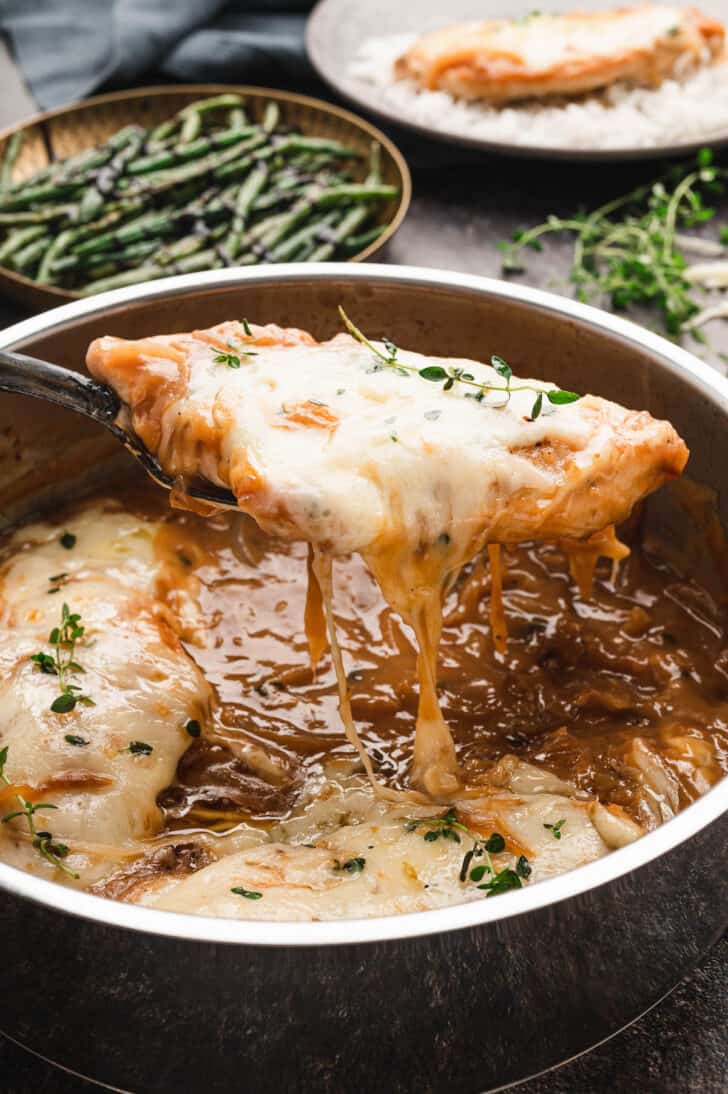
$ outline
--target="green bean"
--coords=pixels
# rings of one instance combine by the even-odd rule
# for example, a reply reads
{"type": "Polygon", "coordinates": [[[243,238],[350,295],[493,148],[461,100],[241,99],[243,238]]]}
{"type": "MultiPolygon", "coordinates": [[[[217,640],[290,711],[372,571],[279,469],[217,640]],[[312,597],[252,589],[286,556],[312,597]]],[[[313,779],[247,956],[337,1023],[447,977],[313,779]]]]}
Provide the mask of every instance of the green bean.
{"type": "Polygon", "coordinates": [[[195,112],[202,115],[211,111],[226,108],[232,108],[244,106],[245,102],[244,98],[237,93],[222,93],[222,94],[206,99],[196,101],[188,105],[179,111],[179,117],[184,118],[190,113],[195,112]]]}
{"type": "Polygon", "coordinates": [[[0,228],[11,226],[46,223],[64,216],[72,216],[76,210],[76,205],[65,205],[50,206],[37,210],[0,213],[0,228]]]}
{"type": "MultiPolygon", "coordinates": [[[[238,158],[241,153],[241,146],[236,146],[219,154],[215,153],[180,168],[175,168],[147,177],[143,180],[137,179],[124,190],[130,194],[143,193],[160,193],[183,182],[196,178],[201,178],[211,173],[217,178],[217,168],[238,158]]],[[[259,147],[265,140],[264,135],[258,134],[242,143],[246,152],[259,147]]]]}
{"type": "Polygon", "coordinates": [[[67,248],[72,240],[74,234],[72,230],[66,230],[59,233],[51,243],[44,255],[41,262],[36,275],[36,280],[42,284],[51,282],[54,264],[67,248]]]}
{"type": "Polygon", "coordinates": [[[259,127],[250,127],[226,130],[200,138],[186,145],[178,144],[157,153],[140,157],[128,164],[127,174],[137,175],[160,170],[203,156],[216,149],[228,146],[260,132],[259,127]]]}
{"type": "Polygon", "coordinates": [[[270,262],[283,262],[293,260],[296,253],[304,246],[316,241],[320,234],[331,228],[340,214],[332,212],[303,227],[283,241],[270,251],[270,262]]]}
{"type": "Polygon", "coordinates": [[[389,185],[365,183],[361,184],[343,184],[324,191],[317,199],[316,203],[318,207],[322,208],[340,204],[348,201],[357,202],[375,200],[381,200],[398,196],[399,192],[397,187],[389,185]]]}
{"type": "Polygon", "coordinates": [[[179,119],[177,115],[162,122],[153,129],[148,136],[146,144],[149,148],[154,147],[163,142],[173,135],[179,127],[179,119]]]}
{"type": "Polygon", "coordinates": [[[235,258],[239,251],[241,237],[247,223],[253,205],[266,183],[268,176],[268,168],[266,164],[261,164],[253,169],[238,191],[231,230],[225,245],[226,252],[231,259],[235,258]]]}
{"type": "Polygon", "coordinates": [[[382,224],[373,227],[357,235],[351,236],[342,244],[346,254],[354,254],[362,250],[378,239],[385,230],[386,225],[382,224]]]}
{"type": "Polygon", "coordinates": [[[202,124],[202,119],[199,111],[195,110],[191,110],[184,118],[180,133],[179,142],[181,145],[188,144],[196,140],[201,132],[202,124]]]}
{"type": "Polygon", "coordinates": [[[0,263],[4,263],[8,259],[17,251],[29,243],[37,239],[46,235],[46,226],[38,225],[28,227],[19,229],[11,233],[0,247],[0,263]]]}
{"type": "Polygon", "coordinates": [[[370,211],[366,206],[359,206],[346,213],[331,233],[330,239],[321,243],[318,247],[309,254],[308,260],[312,262],[320,262],[328,260],[334,253],[336,248],[340,244],[365,221],[370,211]]]}
{"type": "Polygon", "coordinates": [[[261,124],[264,130],[268,133],[273,133],[277,127],[280,119],[280,108],[277,102],[271,101],[266,104],[261,124]]]}
{"type": "Polygon", "coordinates": [[[69,182],[56,184],[50,183],[44,186],[32,187],[27,188],[22,194],[13,194],[0,198],[0,210],[10,210],[21,209],[55,199],[61,199],[74,196],[82,189],[84,184],[69,182]]]}
{"type": "Polygon", "coordinates": [[[245,110],[241,107],[234,107],[228,111],[227,122],[230,129],[244,129],[247,125],[247,118],[245,110]]]}
{"type": "Polygon", "coordinates": [[[90,186],[82,195],[78,207],[76,219],[81,223],[87,223],[92,221],[99,216],[104,207],[104,200],[103,196],[95,186],[90,186]]]}
{"type": "Polygon", "coordinates": [[[17,272],[24,274],[29,273],[38,263],[41,259],[49,245],[50,241],[47,235],[42,236],[13,254],[11,261],[14,268],[17,272]]]}
{"type": "Polygon", "coordinates": [[[6,191],[11,186],[13,170],[19,154],[25,139],[25,130],[21,129],[12,134],[7,141],[1,169],[0,170],[0,191],[6,191]]]}

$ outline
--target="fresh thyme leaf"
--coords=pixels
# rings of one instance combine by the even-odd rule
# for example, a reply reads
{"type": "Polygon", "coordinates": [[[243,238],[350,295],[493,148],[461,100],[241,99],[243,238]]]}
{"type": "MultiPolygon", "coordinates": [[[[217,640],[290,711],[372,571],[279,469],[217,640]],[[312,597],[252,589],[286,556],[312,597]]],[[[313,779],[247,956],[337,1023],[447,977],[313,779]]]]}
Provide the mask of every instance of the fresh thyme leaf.
{"type": "Polygon", "coordinates": [[[68,550],[72,549],[75,545],[77,541],[76,535],[66,530],[60,537],[60,542],[62,547],[68,550]]]}
{"type": "Polygon", "coordinates": [[[254,900],[262,899],[263,894],[257,891],[247,890],[241,887],[233,887],[230,891],[235,894],[247,899],[254,900]]]}
{"type": "Polygon", "coordinates": [[[242,322],[243,328],[245,333],[248,337],[252,337],[253,333],[248,321],[247,318],[243,317],[242,322]]]}
{"type": "Polygon", "coordinates": [[[241,369],[241,357],[247,357],[257,356],[257,351],[247,350],[228,342],[229,351],[216,350],[213,356],[214,363],[219,364],[223,364],[232,369],[241,369]]]}
{"type": "Polygon", "coordinates": [[[397,357],[398,351],[398,347],[392,343],[389,339],[383,337],[382,341],[388,355],[391,361],[395,361],[397,357]]]}
{"type": "MultiPolygon", "coordinates": [[[[69,848],[65,844],[53,842],[53,834],[49,831],[36,829],[35,815],[42,810],[56,810],[57,806],[50,803],[32,803],[16,790],[15,797],[22,808],[12,811],[0,818],[0,823],[6,824],[21,817],[25,818],[32,845],[46,861],[74,879],[78,879],[79,875],[68,867],[62,860],[69,854],[69,848]]],[[[12,785],[4,770],[8,755],[8,745],[0,750],[0,783],[7,787],[12,785]]]]}
{"type": "Polygon", "coordinates": [[[83,747],[88,745],[89,741],[78,735],[72,734],[67,734],[64,738],[67,743],[74,746],[83,747]]]}
{"type": "Polygon", "coordinates": [[[533,405],[530,417],[531,421],[535,421],[540,416],[543,403],[543,392],[539,392],[533,405]]]}
{"type": "Polygon", "coordinates": [[[364,868],[366,864],[366,859],[362,857],[355,857],[340,863],[338,859],[334,860],[334,864],[333,869],[337,872],[345,872],[351,874],[360,873],[364,868]]]}
{"type": "Polygon", "coordinates": [[[419,370],[418,371],[418,375],[423,379],[433,382],[439,382],[448,378],[448,375],[446,371],[443,367],[434,365],[436,366],[427,366],[419,370]]]}
{"type": "Polygon", "coordinates": [[[431,421],[435,421],[439,419],[442,412],[439,410],[429,410],[424,413],[424,419],[431,421]]]}
{"type": "Polygon", "coordinates": [[[487,890],[490,896],[509,889],[521,887],[520,877],[525,879],[529,876],[531,869],[525,856],[521,856],[517,862],[515,871],[509,868],[496,872],[489,855],[502,853],[507,845],[504,838],[499,832],[494,832],[485,839],[458,821],[455,811],[451,808],[444,815],[411,820],[405,824],[405,831],[413,832],[422,827],[427,828],[423,835],[425,842],[434,842],[441,838],[461,843],[461,832],[472,841],[472,846],[464,853],[459,874],[460,883],[464,883],[468,880],[476,884],[481,882],[486,873],[492,875],[487,883],[478,885],[479,889],[487,890]],[[483,858],[487,861],[471,867],[474,858],[483,858]]]}
{"type": "Polygon", "coordinates": [[[532,874],[532,868],[530,865],[526,856],[522,855],[518,859],[516,865],[516,872],[521,878],[526,879],[532,874]]]}
{"type": "Polygon", "coordinates": [[[55,699],[51,704],[50,710],[55,713],[63,714],[71,712],[75,707],[78,699],[70,691],[66,691],[55,699]]]}
{"type": "Polygon", "coordinates": [[[153,751],[153,746],[143,741],[131,741],[128,746],[121,751],[127,751],[133,755],[150,755],[153,751]]]}
{"type": "Polygon", "coordinates": [[[550,390],[546,392],[547,397],[550,403],[557,405],[562,405],[569,404],[578,400],[580,396],[574,392],[558,389],[556,390],[550,390]]]}
{"type": "Polygon", "coordinates": [[[195,719],[191,719],[185,724],[185,729],[189,736],[195,738],[199,737],[201,733],[201,729],[199,721],[195,719]]]}
{"type": "Polygon", "coordinates": [[[491,360],[491,364],[495,371],[506,380],[510,379],[512,376],[512,370],[506,361],[498,355],[492,355],[491,360]]]}
{"type": "MultiPolygon", "coordinates": [[[[458,366],[447,369],[440,365],[428,365],[421,368],[396,359],[397,348],[387,340],[383,341],[388,352],[383,352],[362,333],[350,320],[340,305],[339,313],[349,334],[362,345],[369,349],[376,359],[374,365],[367,369],[367,373],[375,373],[387,367],[402,375],[417,375],[422,379],[435,383],[442,383],[444,392],[452,390],[457,383],[475,388],[477,393],[466,392],[465,396],[482,402],[486,393],[494,392],[505,395],[505,400],[496,404],[486,404],[495,409],[502,409],[507,406],[514,392],[525,390],[535,392],[540,414],[543,398],[543,390],[531,384],[521,384],[511,387],[512,372],[506,362],[495,354],[491,359],[493,366],[502,378],[506,380],[505,386],[477,381],[472,373],[458,366]]],[[[576,393],[565,392],[562,402],[570,402],[579,397],[576,393]]]]}
{"type": "Polygon", "coordinates": [[[38,665],[42,673],[52,675],[57,675],[57,671],[54,659],[49,655],[41,651],[33,655],[29,659],[38,665]]]}
{"type": "Polygon", "coordinates": [[[508,866],[494,875],[492,879],[486,883],[479,885],[478,888],[486,891],[488,898],[511,890],[520,889],[522,885],[521,879],[516,871],[508,866]]]}
{"type": "Polygon", "coordinates": [[[398,442],[398,436],[394,433],[390,434],[390,436],[391,442],[398,442]]]}
{"type": "MultiPolygon", "coordinates": [[[[50,709],[53,713],[62,714],[70,713],[78,703],[85,705],[94,705],[93,700],[77,685],[70,682],[68,677],[85,671],[75,658],[76,643],[84,636],[85,629],[81,624],[81,614],[71,612],[68,605],[64,602],[61,613],[61,626],[53,628],[49,635],[48,644],[54,648],[54,657],[42,651],[32,655],[30,659],[39,666],[41,673],[58,676],[60,694],[51,702],[50,709]]],[[[67,575],[57,575],[50,580],[56,580],[67,575]]]]}
{"type": "Polygon", "coordinates": [[[555,840],[560,840],[562,835],[561,830],[567,820],[563,818],[555,823],[544,823],[543,827],[549,831],[550,829],[555,840]]]}
{"type": "Polygon", "coordinates": [[[505,850],[505,840],[500,833],[494,832],[484,844],[486,852],[493,854],[500,853],[505,850]]]}

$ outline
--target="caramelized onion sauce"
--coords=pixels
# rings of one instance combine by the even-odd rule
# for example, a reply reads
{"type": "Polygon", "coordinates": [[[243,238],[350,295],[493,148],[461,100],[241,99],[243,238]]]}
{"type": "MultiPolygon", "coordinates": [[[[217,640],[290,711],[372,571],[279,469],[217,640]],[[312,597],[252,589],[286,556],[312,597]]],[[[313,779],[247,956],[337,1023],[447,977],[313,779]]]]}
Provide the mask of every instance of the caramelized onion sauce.
{"type": "MultiPolygon", "coordinates": [[[[591,596],[580,593],[562,548],[540,544],[492,551],[468,565],[445,601],[437,685],[442,712],[452,731],[468,784],[484,780],[495,762],[508,753],[543,766],[648,825],[660,820],[660,790],[642,776],[656,755],[665,796],[676,809],[702,793],[728,769],[728,645],[725,609],[703,588],[636,544],[617,568],[606,558],[597,563],[591,596]],[[502,582],[507,641],[499,612],[490,612],[492,575],[502,582]]],[[[168,828],[210,827],[222,831],[243,820],[260,824],[286,815],[315,763],[356,758],[343,730],[330,649],[322,637],[315,589],[307,595],[307,545],[272,542],[250,519],[233,513],[202,519],[189,513],[168,513],[156,547],[169,565],[169,593],[183,573],[199,599],[200,617],[186,631],[188,649],[215,690],[219,703],[212,735],[195,741],[179,765],[177,783],[160,797],[168,828]]],[[[350,558],[333,564],[334,607],[339,641],[346,668],[352,715],[380,782],[399,791],[408,788],[418,697],[414,635],[386,606],[360,558],[350,558]]]]}

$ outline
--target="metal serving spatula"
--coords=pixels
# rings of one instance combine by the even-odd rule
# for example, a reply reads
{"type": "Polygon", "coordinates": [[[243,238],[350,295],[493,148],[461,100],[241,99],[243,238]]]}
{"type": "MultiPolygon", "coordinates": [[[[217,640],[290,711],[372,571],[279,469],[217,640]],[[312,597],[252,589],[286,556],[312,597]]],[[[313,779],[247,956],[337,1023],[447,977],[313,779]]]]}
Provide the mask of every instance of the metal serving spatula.
{"type": "MultiPolygon", "coordinates": [[[[0,390],[29,396],[50,402],[88,417],[107,428],[141,464],[154,481],[166,489],[171,489],[174,482],[135,434],[120,424],[119,418],[122,405],[116,393],[110,388],[80,373],[22,354],[0,350],[0,390]]],[[[236,500],[232,492],[211,483],[197,484],[185,482],[185,492],[192,498],[218,505],[237,508],[236,500]]]]}

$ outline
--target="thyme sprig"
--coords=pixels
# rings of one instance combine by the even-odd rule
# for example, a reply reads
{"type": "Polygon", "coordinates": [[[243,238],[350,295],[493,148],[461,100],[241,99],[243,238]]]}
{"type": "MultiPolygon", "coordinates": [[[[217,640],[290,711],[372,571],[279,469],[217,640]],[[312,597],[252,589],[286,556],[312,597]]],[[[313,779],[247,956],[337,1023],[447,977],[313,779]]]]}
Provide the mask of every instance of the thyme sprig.
{"type": "MultiPolygon", "coordinates": [[[[65,844],[56,842],[51,832],[47,830],[39,830],[36,826],[35,815],[44,810],[54,810],[58,807],[50,803],[33,803],[18,791],[14,793],[20,807],[0,817],[0,823],[7,824],[13,820],[21,817],[25,818],[33,847],[45,860],[74,879],[78,879],[79,875],[68,867],[62,860],[69,854],[69,849],[65,844]]],[[[6,787],[13,786],[4,770],[9,750],[7,746],[0,750],[0,783],[6,787]]]]}
{"type": "Polygon", "coordinates": [[[504,397],[500,403],[487,403],[491,408],[503,409],[509,404],[512,394],[519,391],[530,391],[537,395],[529,418],[533,421],[540,416],[543,406],[544,395],[552,405],[562,405],[578,401],[580,394],[560,389],[545,389],[532,384],[512,384],[512,370],[505,360],[496,354],[491,357],[491,366],[505,380],[505,384],[493,384],[476,380],[473,374],[459,366],[428,365],[422,368],[405,363],[398,355],[398,347],[387,339],[383,339],[384,352],[368,339],[358,327],[349,319],[342,306],[338,306],[339,313],[349,334],[362,345],[369,349],[382,367],[390,368],[400,375],[407,376],[414,374],[427,381],[442,384],[443,391],[450,391],[457,383],[475,389],[475,393],[468,392],[465,396],[482,402],[487,394],[495,392],[504,397]]]}
{"type": "Polygon", "coordinates": [[[712,150],[703,147],[694,162],[676,167],[661,177],[591,211],[564,218],[552,214],[545,222],[525,231],[517,231],[510,242],[499,245],[504,252],[502,268],[505,273],[524,273],[523,253],[528,249],[541,251],[543,237],[556,233],[570,233],[575,237],[570,276],[579,300],[608,299],[614,310],[625,310],[636,304],[653,308],[660,313],[667,332],[676,336],[700,309],[692,294],[693,287],[685,274],[688,265],[679,248],[677,234],[680,228],[693,228],[712,219],[716,209],[706,202],[706,195],[722,194],[728,172],[714,165],[712,150]]]}
{"type": "Polygon", "coordinates": [[[505,851],[505,838],[496,831],[485,839],[458,821],[455,813],[451,808],[444,815],[411,820],[405,825],[407,831],[413,832],[424,825],[426,829],[423,839],[427,842],[434,842],[441,838],[460,844],[463,835],[472,841],[472,845],[464,854],[459,874],[460,883],[472,882],[489,897],[514,889],[522,888],[522,879],[528,878],[533,870],[524,855],[518,858],[515,869],[508,867],[496,871],[490,856],[505,851]],[[473,866],[473,859],[485,860],[473,866]],[[483,881],[487,874],[489,879],[483,881]]]}
{"type": "Polygon", "coordinates": [[[61,626],[52,628],[47,642],[54,650],[53,656],[41,651],[30,656],[30,660],[37,664],[42,673],[57,676],[60,693],[49,706],[53,713],[66,714],[73,710],[79,702],[84,705],[95,705],[93,699],[83,693],[83,689],[78,685],[70,683],[69,676],[86,672],[75,658],[76,645],[85,633],[80,614],[71,612],[67,603],[63,603],[61,614],[61,626]]]}
{"type": "Polygon", "coordinates": [[[229,348],[227,352],[220,350],[215,351],[213,358],[215,364],[223,364],[234,369],[241,369],[241,357],[248,358],[258,355],[256,351],[245,350],[234,343],[229,341],[227,344],[229,348]]]}

